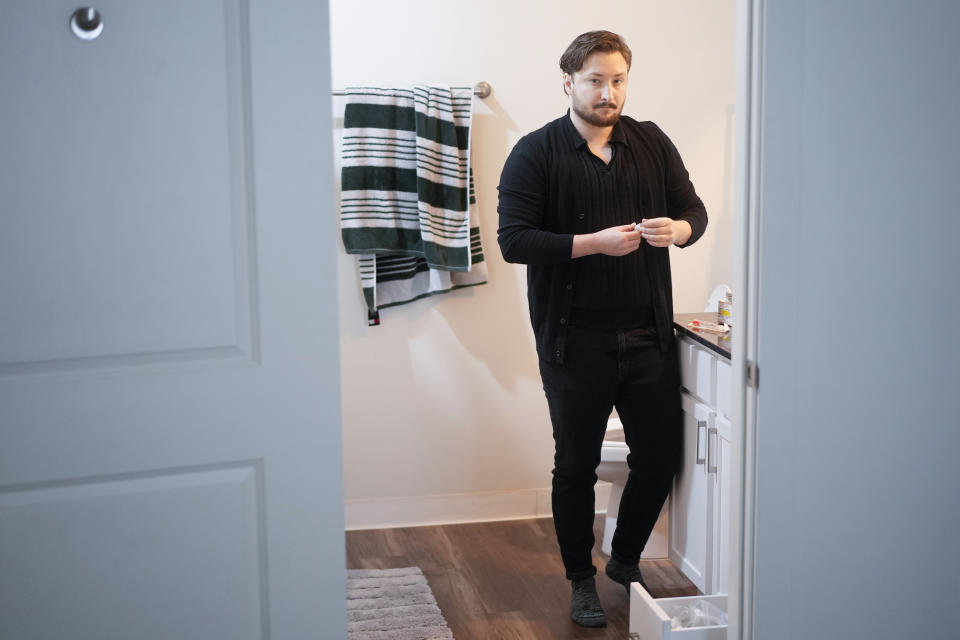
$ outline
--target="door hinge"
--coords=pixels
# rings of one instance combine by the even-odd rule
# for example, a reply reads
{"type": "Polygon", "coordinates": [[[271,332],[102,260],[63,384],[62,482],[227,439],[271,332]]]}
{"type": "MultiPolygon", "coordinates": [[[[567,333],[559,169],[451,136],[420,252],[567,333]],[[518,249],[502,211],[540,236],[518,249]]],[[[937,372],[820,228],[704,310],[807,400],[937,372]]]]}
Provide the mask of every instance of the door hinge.
{"type": "Polygon", "coordinates": [[[746,381],[747,385],[755,389],[758,389],[759,383],[759,369],[756,363],[750,360],[746,360],[746,381]]]}

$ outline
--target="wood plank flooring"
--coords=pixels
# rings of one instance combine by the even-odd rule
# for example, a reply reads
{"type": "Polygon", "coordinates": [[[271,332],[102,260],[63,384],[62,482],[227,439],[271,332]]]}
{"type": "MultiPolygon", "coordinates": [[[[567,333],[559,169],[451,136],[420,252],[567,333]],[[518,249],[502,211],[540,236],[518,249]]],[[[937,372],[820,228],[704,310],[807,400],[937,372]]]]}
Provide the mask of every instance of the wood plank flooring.
{"type": "MultiPolygon", "coordinates": [[[[608,620],[607,628],[587,629],[574,624],[569,618],[570,584],[565,578],[551,518],[497,522],[356,531],[347,532],[347,563],[350,570],[418,566],[422,569],[456,640],[550,640],[609,639],[626,640],[628,633],[629,602],[625,589],[602,574],[607,557],[599,552],[599,542],[602,538],[602,516],[598,516],[595,525],[594,563],[598,567],[597,586],[608,620]]],[[[697,595],[698,589],[667,560],[643,560],[640,567],[654,597],[697,595]]]]}

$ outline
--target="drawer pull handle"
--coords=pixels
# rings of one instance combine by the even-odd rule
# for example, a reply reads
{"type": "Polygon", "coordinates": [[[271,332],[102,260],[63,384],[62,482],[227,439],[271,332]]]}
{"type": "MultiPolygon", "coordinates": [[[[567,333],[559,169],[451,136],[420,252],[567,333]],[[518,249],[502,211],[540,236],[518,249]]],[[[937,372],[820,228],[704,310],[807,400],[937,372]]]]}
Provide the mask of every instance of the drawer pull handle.
{"type": "Polygon", "coordinates": [[[704,435],[707,423],[705,420],[697,420],[697,437],[696,460],[696,465],[704,464],[706,460],[705,451],[707,447],[704,441],[704,435]]]}
{"type": "Polygon", "coordinates": [[[711,428],[708,430],[707,451],[707,472],[715,474],[718,470],[717,451],[718,441],[717,443],[718,433],[717,428],[711,428]]]}

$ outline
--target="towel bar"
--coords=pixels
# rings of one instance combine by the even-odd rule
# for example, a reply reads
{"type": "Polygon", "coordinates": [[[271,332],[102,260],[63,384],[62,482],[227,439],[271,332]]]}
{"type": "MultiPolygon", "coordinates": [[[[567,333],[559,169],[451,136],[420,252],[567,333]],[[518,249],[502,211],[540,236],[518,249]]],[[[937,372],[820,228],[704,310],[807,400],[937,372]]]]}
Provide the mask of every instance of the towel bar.
{"type": "MultiPolygon", "coordinates": [[[[488,82],[482,81],[476,84],[473,89],[474,94],[482,99],[491,95],[492,91],[492,87],[488,82]]],[[[330,93],[334,96],[342,96],[346,95],[346,91],[342,89],[333,89],[330,93]]],[[[456,89],[464,89],[468,87],[453,87],[456,89]]]]}

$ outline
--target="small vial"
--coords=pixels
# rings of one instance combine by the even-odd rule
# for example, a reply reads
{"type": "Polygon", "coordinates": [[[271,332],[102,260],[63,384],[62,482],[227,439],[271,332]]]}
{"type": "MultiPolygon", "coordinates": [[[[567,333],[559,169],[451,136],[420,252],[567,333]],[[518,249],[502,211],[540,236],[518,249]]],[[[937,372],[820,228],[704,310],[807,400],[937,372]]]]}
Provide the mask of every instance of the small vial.
{"type": "Polygon", "coordinates": [[[732,326],[732,293],[727,293],[725,298],[721,298],[718,302],[718,310],[717,323],[732,326]]]}

